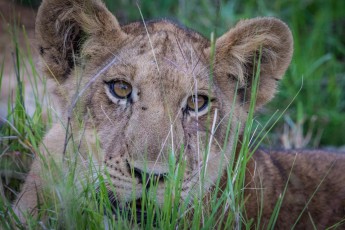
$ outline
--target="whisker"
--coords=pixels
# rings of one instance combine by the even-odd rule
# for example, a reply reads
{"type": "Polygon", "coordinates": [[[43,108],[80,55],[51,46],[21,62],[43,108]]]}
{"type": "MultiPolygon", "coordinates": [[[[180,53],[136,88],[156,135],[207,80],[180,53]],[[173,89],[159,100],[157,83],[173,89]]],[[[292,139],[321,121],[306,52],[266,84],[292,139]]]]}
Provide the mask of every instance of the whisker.
{"type": "Polygon", "coordinates": [[[180,68],[179,67],[176,63],[165,57],[162,58],[165,60],[170,64],[174,66],[174,68],[186,74],[188,73],[184,70],[180,68]]]}
{"type": "Polygon", "coordinates": [[[196,54],[198,58],[196,63],[192,69],[192,73],[194,73],[194,71],[197,66],[201,60],[201,55],[198,55],[196,52],[196,54]]]}
{"type": "Polygon", "coordinates": [[[185,63],[187,63],[187,60],[183,51],[180,43],[178,38],[177,37],[175,33],[174,35],[175,39],[178,46],[180,52],[182,56],[185,63]]]}

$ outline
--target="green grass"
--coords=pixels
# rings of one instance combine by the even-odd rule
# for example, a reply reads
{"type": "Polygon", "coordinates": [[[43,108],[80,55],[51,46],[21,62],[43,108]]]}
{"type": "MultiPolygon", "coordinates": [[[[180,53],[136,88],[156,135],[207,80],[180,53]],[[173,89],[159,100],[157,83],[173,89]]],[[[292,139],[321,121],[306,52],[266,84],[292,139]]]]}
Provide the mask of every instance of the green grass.
{"type": "MultiPolygon", "coordinates": [[[[1,178],[8,182],[8,189],[5,189],[6,196],[13,199],[14,195],[12,189],[19,190],[18,182],[24,178],[24,174],[28,171],[34,155],[43,137],[44,130],[47,124],[43,121],[42,114],[42,109],[36,82],[40,80],[36,71],[29,46],[27,46],[27,50],[21,50],[18,45],[17,35],[18,29],[15,25],[7,32],[11,34],[14,49],[13,52],[13,68],[15,75],[15,79],[17,83],[17,87],[13,93],[15,95],[13,104],[8,97],[7,117],[0,117],[0,172],[7,172],[1,174],[1,178]],[[30,115],[26,112],[24,98],[26,87],[22,82],[25,77],[32,87],[35,100],[35,112],[30,115]],[[27,74],[31,69],[32,75],[27,74]]],[[[3,70],[0,76],[2,89],[10,86],[3,84],[3,70]]],[[[0,69],[4,70],[4,61],[0,69]]],[[[50,117],[50,112],[47,110],[47,116],[50,117]]]]}
{"type": "MultiPolygon", "coordinates": [[[[139,5],[145,19],[166,17],[176,18],[182,23],[200,32],[206,37],[210,37],[212,32],[219,36],[240,19],[258,16],[275,16],[285,21],[292,30],[295,44],[292,63],[280,87],[280,92],[262,113],[261,117],[255,117],[251,110],[243,138],[243,142],[238,161],[232,160],[227,171],[230,180],[221,196],[216,196],[219,189],[217,185],[210,199],[210,209],[205,210],[197,199],[191,201],[191,207],[184,203],[178,203],[181,185],[181,176],[184,169],[183,162],[177,162],[172,156],[167,190],[165,200],[170,201],[165,203],[162,209],[158,209],[154,197],[154,184],[149,193],[143,190],[142,208],[146,210],[146,217],[132,213],[119,213],[117,219],[103,217],[110,216],[112,212],[104,182],[107,176],[99,173],[96,166],[90,166],[87,171],[88,178],[96,172],[96,177],[99,188],[99,194],[94,191],[95,180],[86,181],[78,189],[73,183],[78,180],[73,172],[75,168],[71,167],[68,174],[63,174],[58,166],[53,172],[47,173],[47,179],[56,184],[45,195],[41,215],[49,215],[49,221],[41,222],[32,217],[28,216],[29,229],[45,228],[92,229],[104,228],[106,224],[111,228],[128,228],[140,219],[143,224],[137,227],[149,230],[155,224],[158,229],[200,229],[209,229],[215,226],[220,219],[229,229],[236,227],[246,228],[260,223],[260,219],[244,222],[243,203],[243,193],[245,166],[250,156],[249,143],[255,149],[259,143],[277,147],[281,145],[279,140],[285,127],[302,130],[299,138],[305,138],[309,131],[312,139],[305,144],[309,146],[345,146],[343,135],[345,128],[345,67],[345,46],[343,40],[345,36],[345,1],[328,1],[316,0],[312,1],[282,0],[274,2],[261,0],[233,1],[176,1],[170,0],[157,2],[144,0],[139,5]],[[253,131],[259,126],[260,132],[254,143],[250,142],[253,131]],[[231,210],[232,215],[222,216],[216,211],[226,209],[231,210]],[[132,223],[128,220],[127,215],[132,216],[132,223]],[[61,176],[52,177],[50,173],[56,174],[61,176]],[[277,120],[281,115],[285,118],[277,120]],[[193,212],[192,218],[190,212],[192,208],[193,212]],[[280,113],[288,107],[287,111],[280,113]]],[[[0,226],[5,229],[22,226],[11,210],[10,201],[13,200],[23,178],[21,173],[25,173],[34,154],[39,154],[38,148],[47,124],[42,119],[42,108],[39,97],[36,96],[36,112],[30,117],[26,112],[23,97],[25,87],[21,82],[28,77],[26,70],[30,69],[35,73],[29,80],[34,87],[41,78],[37,73],[29,49],[22,50],[15,45],[13,67],[16,71],[17,84],[15,102],[8,104],[8,115],[0,130],[0,172],[9,171],[11,174],[3,174],[0,186],[0,226]]],[[[107,0],[108,7],[124,22],[141,19],[135,1],[113,1],[107,0]]],[[[280,200],[269,224],[273,228],[281,204],[280,200]]],[[[4,65],[1,61],[0,72],[0,87],[6,87],[2,83],[4,65]]],[[[13,43],[17,45],[16,29],[12,30],[13,43]]],[[[28,5],[37,5],[38,1],[32,0],[22,2],[28,5]]],[[[48,111],[48,124],[51,119],[50,111],[48,111]]],[[[132,211],[137,206],[133,202],[132,211]]],[[[297,144],[291,141],[292,147],[297,144]]]]}

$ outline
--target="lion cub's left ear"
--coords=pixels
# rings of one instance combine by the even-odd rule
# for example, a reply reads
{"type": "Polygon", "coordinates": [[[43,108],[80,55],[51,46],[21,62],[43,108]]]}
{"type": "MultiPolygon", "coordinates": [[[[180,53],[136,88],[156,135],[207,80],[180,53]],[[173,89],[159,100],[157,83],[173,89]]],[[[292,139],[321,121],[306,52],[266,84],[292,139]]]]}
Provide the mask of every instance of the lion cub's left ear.
{"type": "MultiPolygon", "coordinates": [[[[256,102],[256,108],[258,108],[273,98],[276,89],[277,83],[282,77],[290,63],[293,51],[293,41],[291,31],[284,22],[274,18],[258,18],[254,19],[240,21],[235,27],[216,40],[215,48],[215,76],[217,83],[223,90],[227,90],[238,82],[239,86],[238,95],[245,101],[244,106],[248,110],[252,82],[256,69],[259,57],[261,62],[260,69],[260,76],[256,102]]],[[[204,52],[210,57],[212,49],[208,48],[204,52]]]]}

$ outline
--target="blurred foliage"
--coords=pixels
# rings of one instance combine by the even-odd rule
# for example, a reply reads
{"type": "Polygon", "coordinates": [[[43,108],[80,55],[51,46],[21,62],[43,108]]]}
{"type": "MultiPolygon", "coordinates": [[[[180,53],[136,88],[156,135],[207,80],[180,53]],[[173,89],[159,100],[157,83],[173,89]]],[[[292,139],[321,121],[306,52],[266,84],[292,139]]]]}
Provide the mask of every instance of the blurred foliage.
{"type": "MultiPolygon", "coordinates": [[[[261,16],[272,16],[280,18],[287,23],[293,32],[294,40],[294,56],[290,67],[281,85],[279,94],[269,105],[261,121],[265,122],[276,108],[285,109],[295,95],[299,92],[296,99],[288,110],[287,115],[296,123],[304,125],[304,130],[312,129],[313,135],[322,134],[319,145],[345,145],[345,139],[343,135],[345,128],[345,28],[345,1],[333,0],[326,1],[322,0],[279,0],[274,2],[267,0],[248,0],[244,1],[236,0],[231,1],[219,0],[169,0],[159,1],[143,0],[139,1],[129,0],[105,0],[108,7],[119,19],[122,23],[140,19],[139,6],[145,19],[160,18],[175,18],[183,24],[202,33],[205,37],[210,37],[211,32],[215,32],[219,36],[240,19],[261,16]]],[[[40,0],[16,0],[27,5],[35,6],[39,5],[40,0]]],[[[282,131],[282,120],[276,127],[275,133],[282,131]]]]}
{"type": "Polygon", "coordinates": [[[7,0],[10,1],[15,1],[15,2],[26,6],[30,6],[36,8],[40,5],[41,1],[42,0],[7,0]]]}

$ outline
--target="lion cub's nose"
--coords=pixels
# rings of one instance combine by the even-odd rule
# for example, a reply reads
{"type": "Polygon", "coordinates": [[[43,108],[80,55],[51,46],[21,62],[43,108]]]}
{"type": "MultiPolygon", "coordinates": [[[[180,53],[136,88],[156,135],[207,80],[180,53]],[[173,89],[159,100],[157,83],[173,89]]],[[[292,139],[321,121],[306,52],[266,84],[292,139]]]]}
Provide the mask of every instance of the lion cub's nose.
{"type": "Polygon", "coordinates": [[[134,163],[132,163],[132,164],[127,161],[127,169],[129,172],[131,174],[140,181],[138,182],[142,184],[146,183],[147,189],[150,185],[152,179],[152,182],[156,183],[160,182],[164,182],[165,179],[168,173],[163,170],[159,170],[159,167],[157,167],[157,169],[149,167],[142,168],[142,167],[137,165],[134,163]]]}

